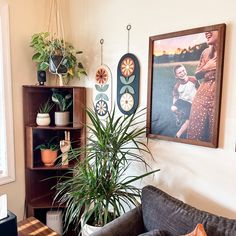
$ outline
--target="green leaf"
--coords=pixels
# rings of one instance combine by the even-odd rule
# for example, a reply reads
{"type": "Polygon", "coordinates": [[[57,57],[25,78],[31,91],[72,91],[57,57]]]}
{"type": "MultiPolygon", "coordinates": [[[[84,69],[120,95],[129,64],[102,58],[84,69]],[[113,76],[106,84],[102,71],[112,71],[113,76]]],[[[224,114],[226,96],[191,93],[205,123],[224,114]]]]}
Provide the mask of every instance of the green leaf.
{"type": "Polygon", "coordinates": [[[47,71],[46,70],[48,69],[49,65],[49,63],[45,62],[43,62],[39,64],[39,70],[47,71]]]}
{"type": "Polygon", "coordinates": [[[131,84],[134,80],[135,79],[135,75],[133,75],[129,77],[128,80],[127,84],[131,84]]]}
{"type": "Polygon", "coordinates": [[[97,91],[102,92],[102,89],[100,85],[95,84],[95,87],[97,91]]]}
{"type": "Polygon", "coordinates": [[[131,86],[127,85],[127,89],[130,94],[135,94],[134,90],[131,86]]]}
{"type": "Polygon", "coordinates": [[[39,59],[41,55],[40,53],[37,53],[33,55],[32,58],[33,61],[40,62],[39,59]]]}
{"type": "Polygon", "coordinates": [[[95,100],[96,101],[100,100],[101,98],[101,94],[100,93],[96,95],[95,100]]]}
{"type": "Polygon", "coordinates": [[[120,89],[120,94],[121,94],[125,93],[127,86],[126,85],[124,86],[120,89]]]}
{"type": "Polygon", "coordinates": [[[101,99],[106,100],[104,101],[109,101],[109,99],[107,95],[105,93],[101,93],[101,99]]]}
{"type": "Polygon", "coordinates": [[[107,85],[102,85],[101,88],[101,92],[104,92],[108,89],[109,85],[110,84],[105,84],[107,85]]]}
{"type": "Polygon", "coordinates": [[[125,77],[121,76],[120,75],[120,79],[123,84],[126,84],[127,83],[125,77]]]}

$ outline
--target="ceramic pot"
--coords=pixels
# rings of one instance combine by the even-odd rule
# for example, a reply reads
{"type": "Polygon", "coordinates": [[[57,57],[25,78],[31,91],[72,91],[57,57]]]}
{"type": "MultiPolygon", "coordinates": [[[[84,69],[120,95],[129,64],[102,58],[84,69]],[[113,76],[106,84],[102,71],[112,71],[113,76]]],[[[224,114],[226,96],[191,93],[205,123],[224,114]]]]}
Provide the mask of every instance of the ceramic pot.
{"type": "Polygon", "coordinates": [[[45,150],[41,150],[41,159],[45,166],[54,166],[54,164],[57,158],[57,151],[53,151],[50,149],[43,149],[45,150]]]}
{"type": "Polygon", "coordinates": [[[58,126],[67,126],[69,123],[69,113],[68,111],[66,112],[55,112],[55,125],[58,126]]]}
{"type": "Polygon", "coordinates": [[[82,225],[82,229],[81,233],[82,231],[82,236],[89,236],[100,229],[102,228],[100,227],[98,227],[87,224],[83,225],[83,220],[82,218],[82,222],[81,222],[83,226],[82,225]]]}
{"type": "Polygon", "coordinates": [[[49,59],[49,71],[54,74],[66,74],[67,72],[68,71],[66,66],[62,64],[64,63],[63,62],[65,58],[63,56],[59,55],[52,55],[49,59]]]}
{"type": "Polygon", "coordinates": [[[49,125],[51,120],[50,121],[50,117],[49,113],[38,113],[36,119],[36,124],[39,126],[47,126],[49,125]]]}

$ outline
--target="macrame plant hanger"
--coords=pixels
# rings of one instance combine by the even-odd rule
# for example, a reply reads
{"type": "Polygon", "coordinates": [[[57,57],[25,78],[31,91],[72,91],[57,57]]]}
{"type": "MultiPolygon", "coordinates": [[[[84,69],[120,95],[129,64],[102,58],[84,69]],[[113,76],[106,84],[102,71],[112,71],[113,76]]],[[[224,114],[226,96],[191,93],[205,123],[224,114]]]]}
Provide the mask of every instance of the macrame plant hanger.
{"type": "Polygon", "coordinates": [[[50,53],[49,64],[49,69],[50,73],[51,73],[58,76],[59,80],[59,86],[63,86],[63,75],[67,75],[67,69],[63,64],[63,62],[65,58],[65,47],[66,47],[65,43],[64,30],[62,17],[61,10],[61,1],[63,0],[49,0],[51,1],[50,10],[49,20],[48,31],[49,32],[50,42],[54,42],[54,44],[51,49],[50,53]]]}

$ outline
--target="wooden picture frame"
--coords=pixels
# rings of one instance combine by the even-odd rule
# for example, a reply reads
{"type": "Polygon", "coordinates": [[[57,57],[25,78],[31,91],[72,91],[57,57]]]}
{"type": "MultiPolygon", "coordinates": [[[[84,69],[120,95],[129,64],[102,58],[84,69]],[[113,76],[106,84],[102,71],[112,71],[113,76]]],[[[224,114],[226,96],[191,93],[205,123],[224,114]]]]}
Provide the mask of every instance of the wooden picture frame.
{"type": "Polygon", "coordinates": [[[149,56],[148,79],[147,123],[147,137],[179,142],[216,148],[218,145],[220,113],[221,92],[222,88],[223,64],[226,24],[218,24],[209,26],[186,30],[149,37],[149,56]]]}

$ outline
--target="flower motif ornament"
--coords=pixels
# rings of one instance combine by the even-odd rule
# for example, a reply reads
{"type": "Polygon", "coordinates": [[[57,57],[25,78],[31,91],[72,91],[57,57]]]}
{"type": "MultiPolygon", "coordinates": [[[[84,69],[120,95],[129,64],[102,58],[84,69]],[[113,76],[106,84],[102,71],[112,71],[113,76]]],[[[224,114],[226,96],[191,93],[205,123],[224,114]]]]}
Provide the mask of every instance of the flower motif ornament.
{"type": "Polygon", "coordinates": [[[103,68],[99,68],[96,73],[96,82],[101,85],[106,84],[108,80],[108,75],[107,71],[103,68]]]}
{"type": "Polygon", "coordinates": [[[120,104],[123,110],[125,111],[129,111],[133,108],[134,104],[134,100],[133,96],[129,93],[125,93],[121,96],[120,100],[120,104]]]}
{"type": "Polygon", "coordinates": [[[108,107],[107,103],[103,100],[99,100],[96,104],[95,106],[95,110],[99,116],[104,116],[106,115],[108,111],[108,107]]]}
{"type": "Polygon", "coordinates": [[[123,76],[127,77],[133,74],[135,66],[133,59],[129,58],[131,57],[128,57],[124,58],[124,59],[121,64],[121,72],[123,76]]]}

